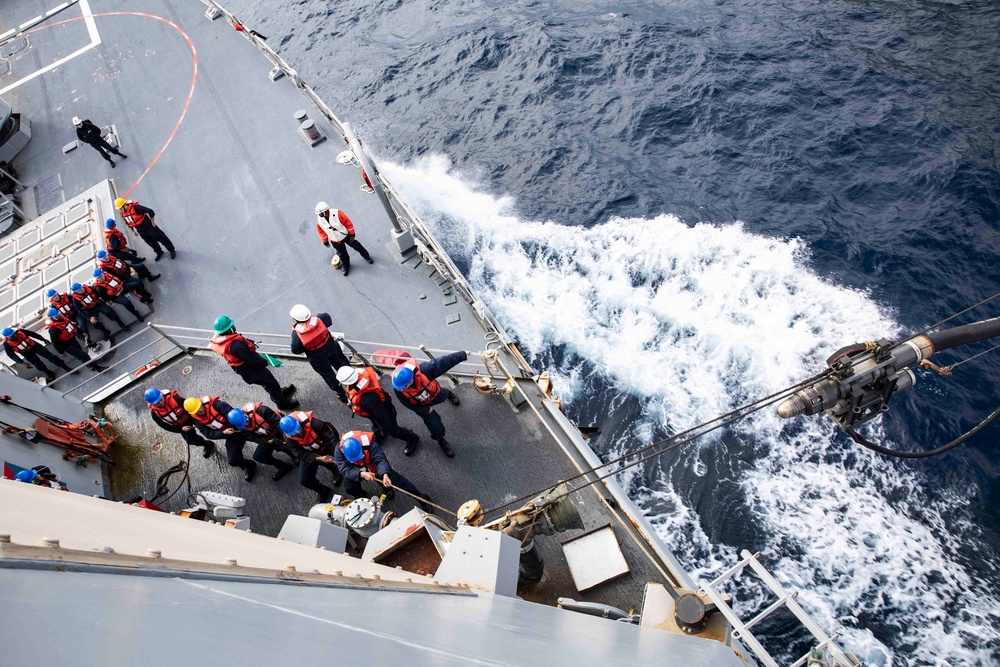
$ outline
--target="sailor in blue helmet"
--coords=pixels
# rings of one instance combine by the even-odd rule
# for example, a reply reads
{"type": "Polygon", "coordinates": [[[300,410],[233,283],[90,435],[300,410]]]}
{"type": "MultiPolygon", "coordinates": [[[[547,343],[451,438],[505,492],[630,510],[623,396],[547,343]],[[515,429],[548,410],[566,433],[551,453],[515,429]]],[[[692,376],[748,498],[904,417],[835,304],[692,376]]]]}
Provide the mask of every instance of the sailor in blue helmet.
{"type": "MultiPolygon", "coordinates": [[[[105,302],[95,288],[88,284],[75,283],[71,284],[71,294],[76,310],[83,319],[104,334],[106,339],[113,345],[115,340],[112,334],[99,320],[99,315],[103,315],[115,323],[123,330],[127,329],[127,325],[109,304],[105,302]]],[[[89,337],[85,329],[85,325],[81,323],[81,330],[89,346],[89,337]]]]}
{"type": "Polygon", "coordinates": [[[244,443],[249,440],[257,444],[252,456],[253,461],[277,468],[271,476],[272,480],[278,481],[293,469],[293,465],[274,456],[276,449],[288,453],[279,426],[279,414],[262,404],[247,404],[255,421],[251,422],[242,408],[234,408],[226,415],[229,426],[224,432],[235,438],[240,437],[244,443]]]}
{"type": "Polygon", "coordinates": [[[140,280],[146,280],[152,282],[160,278],[162,274],[152,274],[146,266],[140,262],[131,263],[124,259],[118,257],[105,250],[98,250],[96,254],[97,266],[103,270],[125,280],[129,279],[133,274],[140,280]]]}
{"type": "Polygon", "coordinates": [[[215,444],[201,435],[196,427],[194,419],[183,407],[184,398],[175,390],[162,391],[158,388],[150,387],[145,390],[144,397],[149,408],[152,419],[159,427],[166,431],[179,434],[187,445],[201,447],[204,458],[210,458],[215,450],[215,444]]]}
{"type": "Polygon", "coordinates": [[[42,486],[59,490],[68,491],[67,486],[59,480],[58,476],[47,466],[36,466],[29,470],[23,470],[17,473],[14,480],[30,484],[42,486]]]}
{"type": "Polygon", "coordinates": [[[51,363],[68,372],[72,369],[57,356],[51,353],[45,346],[45,338],[35,333],[22,328],[7,327],[2,330],[3,346],[7,355],[15,364],[23,362],[27,368],[35,367],[44,374],[49,382],[55,380],[55,374],[42,362],[40,357],[44,357],[51,363]]]}
{"type": "Polygon", "coordinates": [[[45,327],[52,343],[57,352],[61,354],[68,353],[77,358],[83,363],[87,363],[89,368],[97,372],[105,371],[105,367],[92,360],[89,355],[83,348],[78,339],[82,334],[79,327],[74,320],[67,317],[54,308],[50,308],[46,314],[45,327]]]}
{"type": "Polygon", "coordinates": [[[145,316],[140,314],[128,298],[128,293],[132,292],[138,295],[142,304],[152,304],[153,298],[141,281],[137,278],[122,279],[98,268],[93,271],[93,277],[92,286],[106,303],[115,303],[121,305],[140,322],[144,321],[145,316]]]}
{"type": "Polygon", "coordinates": [[[429,360],[419,364],[411,359],[398,366],[392,373],[392,384],[395,394],[403,406],[420,416],[429,430],[432,439],[438,442],[441,449],[448,458],[455,457],[455,452],[445,438],[445,427],[438,412],[432,407],[446,401],[457,407],[460,403],[459,398],[438,382],[437,378],[455,366],[467,360],[470,353],[466,351],[457,351],[445,356],[429,360]]]}
{"type": "Polygon", "coordinates": [[[333,454],[339,440],[339,433],[333,425],[313,416],[312,411],[295,411],[279,419],[279,426],[291,451],[295,452],[294,456],[299,457],[299,484],[317,492],[317,502],[327,502],[333,490],[317,480],[316,474],[320,465],[328,469],[333,474],[335,486],[342,482],[342,477],[335,462],[333,454]]]}
{"type": "MultiPolygon", "coordinates": [[[[337,466],[344,478],[344,489],[347,494],[357,498],[367,496],[360,481],[376,482],[384,488],[387,496],[393,497],[392,487],[397,487],[420,498],[430,501],[430,497],[418,490],[416,486],[405,477],[392,469],[387,457],[379,444],[374,441],[374,432],[350,431],[342,435],[334,456],[337,466]]],[[[432,512],[432,508],[425,503],[419,502],[425,511],[432,512]]]]}
{"type": "Polygon", "coordinates": [[[105,222],[104,239],[105,247],[110,254],[123,260],[131,264],[145,262],[145,257],[138,256],[138,253],[128,245],[127,237],[117,228],[116,221],[112,218],[108,218],[105,222]]]}
{"type": "MultiPolygon", "coordinates": [[[[60,293],[50,288],[46,292],[50,307],[55,308],[68,318],[73,318],[80,328],[82,336],[88,348],[96,348],[97,344],[91,338],[86,315],[81,312],[78,304],[70,292],[60,293]]],[[[107,339],[111,339],[111,332],[98,322],[94,325],[107,339]]]]}

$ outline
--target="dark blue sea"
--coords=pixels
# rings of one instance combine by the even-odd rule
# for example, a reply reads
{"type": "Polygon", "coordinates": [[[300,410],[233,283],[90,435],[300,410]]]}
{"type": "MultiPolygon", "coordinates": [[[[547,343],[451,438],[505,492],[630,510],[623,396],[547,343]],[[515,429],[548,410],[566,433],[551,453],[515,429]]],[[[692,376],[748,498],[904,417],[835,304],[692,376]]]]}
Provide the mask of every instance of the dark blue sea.
{"type": "MultiPolygon", "coordinates": [[[[393,181],[414,204],[536,367],[552,369],[574,420],[603,429],[593,446],[606,457],[643,445],[818,372],[833,349],[856,341],[905,336],[1000,290],[1000,5],[994,0],[954,1],[569,2],[237,0],[227,3],[287,58],[341,117],[354,123],[393,181]]],[[[877,456],[853,444],[824,417],[783,422],[769,411],[620,477],[668,545],[698,577],[711,578],[735,560],[741,548],[764,551],[766,563],[826,630],[842,632],[842,643],[872,665],[997,665],[1000,657],[1000,425],[992,425],[965,447],[923,463],[877,456]]],[[[958,367],[949,379],[921,372],[916,388],[894,398],[890,412],[865,429],[870,438],[899,449],[933,448],[957,436],[1000,405],[999,349],[958,367]]],[[[762,628],[765,643],[787,663],[808,648],[802,631],[779,621],[762,628]]],[[[767,603],[759,586],[733,589],[744,616],[767,603]]],[[[940,354],[939,364],[952,364],[990,347],[985,343],[940,354]]],[[[955,321],[961,323],[1000,315],[1000,300],[955,321]]]]}

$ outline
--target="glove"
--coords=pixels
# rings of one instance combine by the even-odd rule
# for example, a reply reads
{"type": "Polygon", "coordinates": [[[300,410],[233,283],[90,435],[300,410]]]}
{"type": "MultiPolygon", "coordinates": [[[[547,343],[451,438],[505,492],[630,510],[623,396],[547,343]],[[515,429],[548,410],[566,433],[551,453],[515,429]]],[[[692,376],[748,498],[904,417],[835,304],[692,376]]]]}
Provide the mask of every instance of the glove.
{"type": "Polygon", "coordinates": [[[324,246],[328,248],[330,247],[330,244],[329,240],[325,240],[327,241],[323,241],[324,246]]]}

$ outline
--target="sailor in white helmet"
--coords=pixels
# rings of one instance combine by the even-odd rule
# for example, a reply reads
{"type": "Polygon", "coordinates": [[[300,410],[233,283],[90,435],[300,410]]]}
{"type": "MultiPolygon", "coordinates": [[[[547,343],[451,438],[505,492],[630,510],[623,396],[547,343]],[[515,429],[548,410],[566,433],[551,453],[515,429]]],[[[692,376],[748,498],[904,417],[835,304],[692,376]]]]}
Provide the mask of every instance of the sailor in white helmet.
{"type": "Polygon", "coordinates": [[[128,156],[119,151],[116,147],[112,146],[103,138],[101,128],[88,119],[84,119],[74,116],[72,122],[76,129],[78,138],[81,142],[89,144],[99,152],[103,158],[109,162],[113,169],[116,165],[108,153],[112,153],[124,159],[128,156]]]}
{"type": "Polygon", "coordinates": [[[349,273],[350,267],[350,261],[347,251],[347,246],[351,247],[361,255],[364,260],[370,264],[375,263],[367,250],[357,241],[353,224],[349,217],[342,210],[331,209],[326,202],[321,201],[316,204],[315,211],[317,215],[317,231],[324,245],[328,247],[333,244],[341,263],[341,270],[346,277],[349,273]]]}

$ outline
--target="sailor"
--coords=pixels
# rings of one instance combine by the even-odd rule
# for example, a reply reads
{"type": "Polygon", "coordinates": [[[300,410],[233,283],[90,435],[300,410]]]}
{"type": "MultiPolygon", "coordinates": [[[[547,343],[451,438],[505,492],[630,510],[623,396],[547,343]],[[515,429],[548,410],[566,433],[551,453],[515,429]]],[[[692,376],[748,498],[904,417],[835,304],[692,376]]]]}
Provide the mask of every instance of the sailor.
{"type": "Polygon", "coordinates": [[[99,250],[96,254],[97,267],[124,280],[128,279],[132,276],[133,270],[139,280],[149,280],[151,283],[161,277],[161,274],[152,274],[146,266],[141,262],[130,263],[109,253],[104,250],[99,250]]]}
{"type": "Polygon", "coordinates": [[[289,312],[294,323],[292,328],[290,349],[293,354],[304,354],[313,370],[319,374],[331,389],[335,391],[342,402],[348,403],[347,395],[336,377],[336,370],[343,366],[349,366],[349,361],[337,341],[332,337],[329,327],[333,325],[330,315],[326,313],[312,313],[305,305],[297,304],[289,312]]]}
{"type": "Polygon", "coordinates": [[[225,440],[228,461],[231,466],[241,468],[246,482],[251,482],[256,472],[256,463],[245,459],[243,452],[243,447],[247,439],[241,434],[234,432],[227,420],[227,416],[234,408],[218,397],[203,396],[185,398],[182,405],[185,410],[191,415],[198,429],[204,437],[214,440],[225,440]]]}
{"type": "MultiPolygon", "coordinates": [[[[92,341],[90,336],[87,316],[81,312],[76,301],[70,293],[60,293],[53,289],[47,289],[46,296],[49,300],[49,307],[55,308],[68,318],[75,320],[80,329],[83,338],[88,348],[95,349],[98,345],[92,341]]],[[[112,340],[110,331],[98,322],[95,327],[102,332],[107,340],[112,340]]],[[[95,293],[94,298],[98,299],[95,293]]]]}
{"type": "MultiPolygon", "coordinates": [[[[129,328],[108,303],[104,302],[99,294],[92,286],[73,283],[71,287],[72,296],[77,313],[105,335],[109,342],[113,344],[114,340],[110,331],[99,321],[98,316],[102,314],[114,322],[123,330],[129,328]]],[[[89,336],[82,325],[81,331],[90,346],[89,336]]]]}
{"type": "Polygon", "coordinates": [[[396,395],[401,404],[421,417],[430,432],[431,438],[435,440],[448,458],[455,457],[455,452],[445,438],[445,428],[438,412],[432,407],[447,400],[453,405],[457,406],[461,403],[457,396],[441,385],[436,379],[460,363],[468,359],[469,351],[457,351],[445,356],[418,364],[412,358],[399,366],[392,372],[392,385],[396,395]]]}
{"type": "Polygon", "coordinates": [[[279,424],[289,448],[296,452],[295,456],[299,459],[299,480],[301,485],[315,491],[319,502],[326,502],[331,498],[332,489],[318,481],[316,474],[320,464],[333,474],[335,486],[342,482],[342,476],[335,462],[333,455],[339,440],[339,434],[334,426],[313,416],[313,412],[295,411],[281,418],[279,424]]]}
{"type": "Polygon", "coordinates": [[[170,239],[155,223],[155,211],[134,201],[117,198],[114,203],[116,209],[120,211],[127,226],[133,229],[155,253],[154,261],[159,261],[164,254],[160,244],[169,252],[171,259],[176,258],[176,250],[170,239]]]}
{"type": "Polygon", "coordinates": [[[112,146],[103,138],[101,129],[89,120],[83,120],[78,117],[73,117],[72,122],[76,128],[76,132],[79,140],[90,145],[101,154],[103,158],[109,162],[112,168],[116,166],[108,153],[112,153],[119,156],[124,160],[128,156],[120,152],[117,148],[112,146]]]}
{"type": "Polygon", "coordinates": [[[331,209],[327,203],[322,201],[317,203],[315,210],[317,217],[316,229],[324,245],[329,247],[332,243],[340,259],[343,275],[348,276],[350,267],[350,261],[346,246],[350,246],[361,255],[363,259],[370,264],[375,263],[367,250],[357,241],[353,224],[349,217],[342,211],[337,209],[331,209]]]}
{"type": "Polygon", "coordinates": [[[43,357],[53,364],[68,372],[72,370],[66,363],[47,349],[44,344],[45,340],[42,336],[22,328],[5,327],[0,333],[3,339],[3,347],[8,357],[15,363],[24,363],[27,368],[35,367],[44,374],[49,382],[55,380],[55,374],[39,358],[43,357]]]}
{"type": "Polygon", "coordinates": [[[292,385],[282,388],[268,368],[268,364],[261,355],[256,352],[257,347],[254,341],[238,333],[230,317],[223,315],[217,318],[214,325],[215,334],[210,340],[211,349],[220,355],[233,370],[248,384],[262,386],[280,410],[292,410],[300,404],[291,397],[297,389],[292,385]]]}
{"type": "MultiPolygon", "coordinates": [[[[367,496],[361,485],[360,481],[377,482],[387,489],[387,495],[392,496],[392,487],[394,486],[429,501],[430,497],[422,493],[404,476],[393,470],[383,450],[374,440],[374,432],[349,431],[342,436],[334,457],[339,470],[344,479],[344,489],[347,494],[356,498],[367,496]]],[[[432,512],[432,508],[421,501],[422,508],[428,512],[432,512]]]]}
{"type": "Polygon", "coordinates": [[[151,304],[153,300],[152,296],[138,278],[131,278],[124,280],[100,269],[94,269],[92,287],[105,303],[116,303],[122,306],[140,322],[144,322],[145,316],[140,314],[128,298],[127,292],[131,291],[140,295],[140,302],[144,304],[151,304]]]}
{"type": "Polygon", "coordinates": [[[230,428],[225,429],[224,433],[234,436],[238,435],[257,444],[252,457],[255,462],[272,466],[277,469],[271,476],[272,480],[278,481],[293,469],[293,465],[274,457],[274,451],[279,450],[288,453],[279,427],[280,415],[262,403],[249,403],[243,409],[234,408],[226,415],[230,428]]]}
{"type": "Polygon", "coordinates": [[[13,478],[17,481],[26,483],[64,491],[68,491],[67,485],[58,479],[60,478],[47,466],[42,465],[33,467],[29,470],[22,470],[13,478]]]}
{"type": "Polygon", "coordinates": [[[419,437],[412,431],[398,424],[396,411],[388,395],[379,386],[378,377],[372,368],[367,366],[359,370],[345,365],[338,370],[337,379],[344,386],[349,398],[352,411],[359,416],[370,418],[375,431],[377,440],[381,440],[388,436],[394,437],[405,441],[404,456],[411,456],[419,444],[419,437]]]}
{"type": "Polygon", "coordinates": [[[209,458],[215,450],[214,443],[202,437],[196,428],[194,419],[183,407],[183,398],[174,390],[169,390],[164,393],[159,388],[149,387],[144,393],[144,397],[148,405],[153,421],[162,429],[172,433],[179,433],[187,445],[192,446],[203,447],[203,458],[209,458]]]}
{"type": "Polygon", "coordinates": [[[129,263],[138,262],[144,262],[145,258],[138,255],[136,251],[130,247],[125,236],[117,227],[115,220],[109,217],[105,222],[104,239],[105,247],[110,254],[129,263]]]}
{"type": "Polygon", "coordinates": [[[107,369],[90,358],[77,339],[81,334],[79,327],[73,320],[63,315],[55,308],[50,308],[46,314],[45,327],[48,331],[50,339],[56,351],[61,354],[68,353],[77,358],[83,363],[87,363],[89,368],[97,372],[101,372],[107,369]]]}

